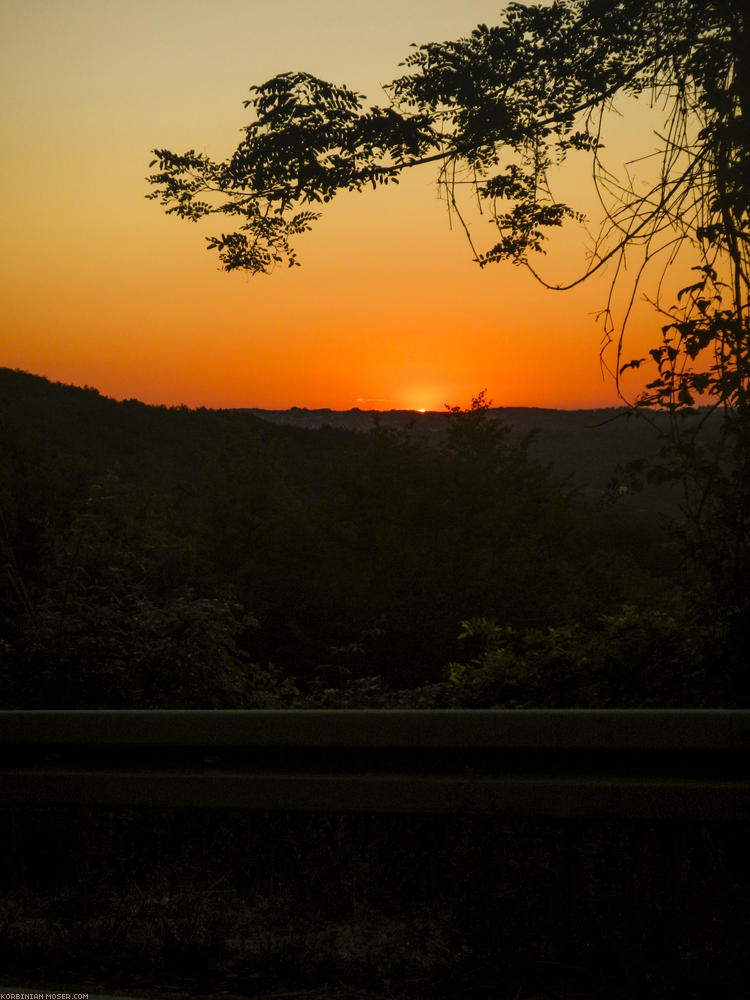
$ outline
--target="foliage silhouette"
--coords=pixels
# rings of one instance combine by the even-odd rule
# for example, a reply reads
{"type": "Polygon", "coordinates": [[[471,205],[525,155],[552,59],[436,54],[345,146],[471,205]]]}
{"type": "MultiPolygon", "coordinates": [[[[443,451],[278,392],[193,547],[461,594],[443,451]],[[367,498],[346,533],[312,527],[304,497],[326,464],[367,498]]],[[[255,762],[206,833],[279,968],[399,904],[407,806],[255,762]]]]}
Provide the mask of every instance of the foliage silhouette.
{"type": "Polygon", "coordinates": [[[458,191],[467,183],[496,226],[497,243],[473,254],[480,266],[506,259],[533,269],[532,255],[542,252],[547,230],[582,216],[575,208],[553,199],[548,176],[573,151],[586,151],[593,159],[594,180],[604,211],[604,221],[582,281],[612,260],[622,267],[627,248],[641,247],[645,264],[661,254],[673,259],[680,243],[690,241],[708,266],[728,259],[736,310],[747,294],[748,110],[750,87],[744,58],[748,37],[747,11],[739,0],[657,0],[627,0],[613,5],[600,0],[560,0],[550,5],[509,3],[498,26],[479,25],[467,39],[418,46],[404,62],[409,72],[386,87],[389,106],[364,108],[362,96],[300,72],[282,74],[250,89],[253,118],[234,153],[223,163],[192,151],[179,155],[163,149],[154,150],[151,198],[159,199],[168,213],[195,220],[214,213],[242,219],[240,230],[208,240],[227,270],[268,271],[280,262],[297,263],[290,239],[309,227],[319,214],[307,207],[329,201],[338,193],[395,181],[404,170],[433,162],[450,206],[461,216],[458,191]],[[617,180],[601,160],[605,120],[616,98],[645,95],[663,110],[661,166],[657,179],[645,190],[617,180]]]}

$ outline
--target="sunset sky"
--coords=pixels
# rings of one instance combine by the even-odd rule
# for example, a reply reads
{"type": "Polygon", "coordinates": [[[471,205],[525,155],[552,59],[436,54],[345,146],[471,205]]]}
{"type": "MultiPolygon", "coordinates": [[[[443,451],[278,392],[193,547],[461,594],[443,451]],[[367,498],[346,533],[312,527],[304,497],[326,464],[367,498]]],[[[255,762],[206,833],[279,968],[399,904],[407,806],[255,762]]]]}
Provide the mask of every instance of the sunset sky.
{"type": "MultiPolygon", "coordinates": [[[[363,195],[341,195],[297,246],[302,267],[261,277],[222,273],[203,237],[220,230],[211,220],[197,226],[165,216],[157,203],[145,200],[151,148],[196,149],[219,159],[231,152],[249,115],[242,105],[250,86],[286,70],[305,70],[385,102],[380,86],[395,78],[411,44],[467,35],[477,22],[496,22],[501,4],[486,0],[382,0],[376,5],[340,0],[211,0],[4,0],[0,8],[0,70],[4,100],[0,170],[3,187],[0,364],[78,385],[93,385],[106,395],[155,403],[218,407],[428,408],[467,403],[484,387],[495,404],[576,408],[615,405],[617,393],[598,363],[602,329],[594,317],[606,300],[606,279],[568,293],[544,292],[525,272],[506,264],[480,271],[461,232],[451,228],[430,167],[414,171],[398,186],[363,195]]],[[[585,262],[585,231],[571,227],[541,263],[549,278],[569,277],[585,262]]],[[[628,115],[612,138],[612,157],[655,146],[645,118],[628,115]]],[[[582,161],[560,180],[561,190],[589,207],[588,165],[582,161]]],[[[660,324],[650,307],[637,308],[632,323],[632,357],[660,324]]],[[[492,237],[485,217],[474,222],[480,244],[492,237]]]]}

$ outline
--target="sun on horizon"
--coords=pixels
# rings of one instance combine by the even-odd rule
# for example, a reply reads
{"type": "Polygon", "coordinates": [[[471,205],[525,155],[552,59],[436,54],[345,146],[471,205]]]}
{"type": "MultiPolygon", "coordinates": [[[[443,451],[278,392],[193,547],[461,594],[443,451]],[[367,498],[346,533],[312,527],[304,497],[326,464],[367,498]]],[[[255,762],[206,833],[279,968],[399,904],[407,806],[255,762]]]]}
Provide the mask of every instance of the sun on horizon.
{"type": "MultiPolygon", "coordinates": [[[[176,32],[171,5],[104,5],[87,0],[73,6],[13,0],[0,10],[5,90],[14,97],[7,110],[5,155],[0,167],[6,190],[13,191],[0,237],[5,253],[0,285],[4,306],[0,340],[0,363],[69,384],[95,386],[105,395],[161,405],[232,407],[443,410],[445,404],[466,405],[482,385],[502,404],[584,409],[618,404],[614,382],[600,367],[601,326],[594,317],[606,301],[607,281],[563,294],[545,291],[524,269],[501,265],[480,270],[437,195],[435,172],[428,166],[393,187],[338,197],[299,245],[301,267],[279,270],[270,278],[220,273],[202,238],[212,232],[166,216],[145,197],[152,148],[198,149],[220,158],[232,149],[248,114],[241,104],[250,87],[289,67],[304,68],[381,101],[381,83],[396,76],[410,44],[465,36],[478,24],[498,21],[497,0],[469,0],[459,7],[447,0],[384,1],[371,10],[332,0],[298,9],[291,25],[283,4],[262,8],[233,0],[182,8],[176,32]],[[55,148],[54,184],[50,184],[49,148],[55,148]]],[[[548,276],[585,257],[585,232],[572,224],[550,246],[548,276]]],[[[637,302],[631,320],[636,358],[656,325],[652,312],[637,302]]],[[[630,115],[624,143],[635,146],[630,115]]],[[[487,220],[477,219],[472,222],[481,238],[487,220]]]]}

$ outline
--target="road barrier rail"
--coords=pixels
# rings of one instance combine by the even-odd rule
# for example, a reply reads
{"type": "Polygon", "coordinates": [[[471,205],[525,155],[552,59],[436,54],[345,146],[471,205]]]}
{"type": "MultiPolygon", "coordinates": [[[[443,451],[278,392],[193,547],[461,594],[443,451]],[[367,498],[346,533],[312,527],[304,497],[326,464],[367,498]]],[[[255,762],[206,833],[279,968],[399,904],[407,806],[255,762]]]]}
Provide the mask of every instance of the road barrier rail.
{"type": "Polygon", "coordinates": [[[0,712],[0,803],[217,808],[221,809],[438,814],[459,812],[550,816],[734,821],[750,820],[750,710],[33,710],[0,712]]]}

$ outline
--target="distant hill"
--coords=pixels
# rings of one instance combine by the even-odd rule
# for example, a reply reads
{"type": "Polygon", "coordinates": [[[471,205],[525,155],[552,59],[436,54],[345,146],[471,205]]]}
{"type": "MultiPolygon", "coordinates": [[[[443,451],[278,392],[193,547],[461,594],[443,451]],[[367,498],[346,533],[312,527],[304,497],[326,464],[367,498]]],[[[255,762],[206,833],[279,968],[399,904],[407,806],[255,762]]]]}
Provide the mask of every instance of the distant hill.
{"type": "MultiPolygon", "coordinates": [[[[658,434],[645,420],[635,419],[627,407],[571,410],[531,407],[493,407],[488,412],[491,417],[509,426],[519,436],[534,434],[533,454],[540,462],[553,465],[559,474],[587,492],[600,493],[619,475],[618,468],[638,458],[656,456],[659,446],[658,434]]],[[[425,413],[409,410],[372,411],[355,408],[343,411],[293,407],[286,410],[251,408],[240,410],[273,424],[306,429],[334,428],[367,432],[377,426],[430,435],[445,434],[450,418],[449,412],[434,411],[425,413]]],[[[673,506],[675,491],[663,488],[658,491],[669,507],[673,506]]],[[[651,491],[654,495],[646,503],[650,507],[657,491],[651,491]]]]}
{"type": "MultiPolygon", "coordinates": [[[[365,410],[356,407],[348,410],[333,410],[328,408],[310,409],[295,406],[285,410],[273,410],[257,408],[243,408],[236,411],[249,413],[273,423],[315,429],[326,426],[363,431],[369,430],[377,424],[383,427],[405,429],[412,427],[421,432],[443,432],[451,415],[446,411],[420,411],[392,409],[387,411],[365,410]]],[[[566,410],[534,407],[493,407],[488,410],[488,414],[522,433],[536,429],[542,429],[564,425],[577,428],[600,425],[628,413],[627,408],[613,408],[566,410]]]]}
{"type": "MultiPolygon", "coordinates": [[[[451,416],[446,412],[418,412],[406,410],[375,411],[356,408],[344,411],[295,407],[287,410],[248,408],[188,411],[183,407],[148,406],[135,400],[116,402],[90,387],[78,388],[17,370],[0,367],[0,432],[4,412],[15,400],[14,411],[20,405],[25,420],[44,428],[45,435],[57,436],[56,427],[67,435],[76,425],[95,450],[114,448],[137,463],[141,443],[150,437],[152,446],[159,440],[163,450],[174,435],[185,447],[186,433],[184,421],[191,412],[191,434],[212,439],[218,423],[237,431],[253,427],[257,433],[269,425],[294,436],[324,428],[365,433],[377,426],[438,437],[446,432],[451,416]]],[[[590,496],[597,496],[620,474],[617,468],[637,458],[656,456],[659,446],[658,434],[645,420],[633,419],[625,408],[565,410],[528,407],[496,407],[488,411],[492,417],[509,426],[518,437],[534,434],[532,454],[540,462],[553,466],[556,472],[590,496]]],[[[627,501],[650,512],[664,507],[673,510],[677,499],[677,490],[663,487],[627,501]]],[[[71,442],[60,441],[62,453],[67,452],[71,442]]]]}

